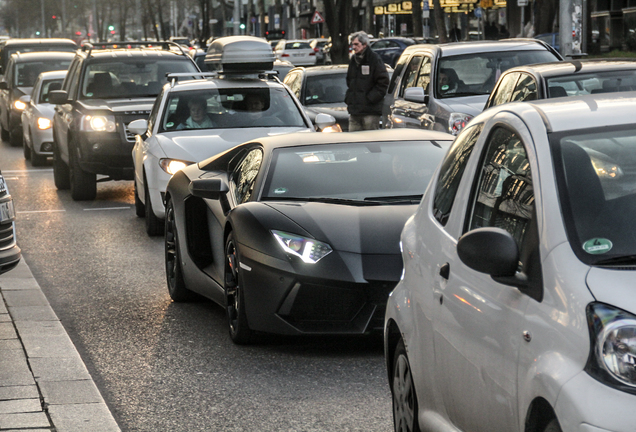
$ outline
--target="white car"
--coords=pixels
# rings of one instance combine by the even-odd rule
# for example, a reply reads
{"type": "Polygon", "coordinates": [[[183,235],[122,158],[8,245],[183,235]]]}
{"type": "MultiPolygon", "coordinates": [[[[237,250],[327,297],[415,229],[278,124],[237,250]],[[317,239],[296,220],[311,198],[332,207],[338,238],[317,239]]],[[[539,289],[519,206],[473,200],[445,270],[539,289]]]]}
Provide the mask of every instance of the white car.
{"type": "Polygon", "coordinates": [[[404,266],[403,277],[390,296],[385,319],[385,354],[393,400],[395,430],[485,432],[634,431],[636,399],[636,234],[633,217],[636,207],[636,92],[507,104],[489,109],[472,120],[456,139],[432,180],[415,215],[408,220],[401,235],[404,266]]]}
{"type": "Polygon", "coordinates": [[[24,155],[26,160],[30,160],[33,166],[40,166],[45,164],[48,157],[53,155],[53,144],[52,121],[55,105],[50,103],[48,99],[50,91],[61,89],[62,83],[67,73],[66,69],[59,71],[44,72],[39,75],[34,85],[32,94],[23,96],[20,100],[26,104],[26,106],[21,115],[21,120],[23,131],[23,137],[24,155]]]}
{"type": "MultiPolygon", "coordinates": [[[[224,62],[223,67],[229,70],[201,79],[178,82],[179,75],[186,75],[189,79],[193,74],[177,74],[171,78],[173,83],[166,84],[155,102],[148,120],[138,120],[129,124],[128,129],[137,135],[132,154],[134,162],[135,207],[137,216],[145,217],[146,231],[150,236],[163,234],[165,213],[163,199],[168,181],[175,172],[188,165],[208,158],[254,138],[300,131],[314,132],[315,128],[298,101],[288,89],[274,74],[263,74],[261,70],[272,70],[273,55],[267,42],[253,37],[232,36],[215,40],[211,49],[215,51],[215,44],[223,45],[219,50],[229,53],[236,43],[248,42],[255,45],[250,54],[233,58],[252,59],[254,63],[241,66],[224,62]],[[258,61],[259,49],[270,58],[267,67],[258,61]]],[[[335,124],[334,117],[328,116],[328,123],[335,124]]]]}
{"type": "Polygon", "coordinates": [[[295,66],[311,66],[316,65],[316,51],[311,46],[309,40],[287,40],[283,39],[279,41],[274,50],[277,58],[281,60],[285,60],[290,62],[295,66]]]}

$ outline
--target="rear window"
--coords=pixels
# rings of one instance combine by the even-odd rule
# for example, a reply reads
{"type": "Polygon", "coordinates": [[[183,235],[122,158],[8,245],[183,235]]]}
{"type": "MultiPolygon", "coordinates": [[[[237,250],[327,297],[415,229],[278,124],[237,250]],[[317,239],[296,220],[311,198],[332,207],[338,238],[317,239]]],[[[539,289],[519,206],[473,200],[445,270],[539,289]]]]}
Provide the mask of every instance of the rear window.
{"type": "Polygon", "coordinates": [[[305,42],[291,42],[285,44],[285,49],[311,49],[311,47],[309,43],[305,42]]]}
{"type": "Polygon", "coordinates": [[[56,79],[54,80],[47,80],[42,83],[40,93],[40,97],[38,103],[48,103],[49,99],[49,92],[55,90],[60,90],[62,86],[63,79],[56,79]]]}
{"type": "Polygon", "coordinates": [[[53,60],[23,63],[17,63],[15,69],[15,85],[22,87],[33,87],[35,81],[40,73],[45,72],[59,70],[67,70],[72,60],[68,59],[69,60],[53,60]]]}
{"type": "Polygon", "coordinates": [[[157,96],[166,82],[166,73],[198,72],[196,66],[190,61],[184,58],[162,59],[153,56],[146,58],[116,59],[116,60],[96,62],[88,65],[85,70],[81,94],[82,99],[109,98],[152,97],[157,96]]]}
{"type": "Polygon", "coordinates": [[[607,70],[593,73],[572,74],[567,76],[555,77],[547,79],[549,97],[574,96],[596,93],[619,92],[636,90],[636,70],[624,70],[618,71],[607,70]]]}
{"type": "Polygon", "coordinates": [[[307,76],[306,81],[306,86],[303,105],[312,105],[330,103],[343,103],[347,89],[346,77],[346,73],[331,74],[307,76]]]}

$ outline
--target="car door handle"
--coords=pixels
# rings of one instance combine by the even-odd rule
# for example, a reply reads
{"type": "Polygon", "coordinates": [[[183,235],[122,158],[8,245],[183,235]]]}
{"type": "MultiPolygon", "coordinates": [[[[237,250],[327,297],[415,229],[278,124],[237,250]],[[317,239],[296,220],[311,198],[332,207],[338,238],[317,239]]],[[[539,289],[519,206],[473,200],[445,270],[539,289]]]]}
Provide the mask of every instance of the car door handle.
{"type": "Polygon", "coordinates": [[[450,275],[450,265],[449,263],[445,263],[440,267],[439,274],[443,279],[448,280],[448,279],[450,275]]]}

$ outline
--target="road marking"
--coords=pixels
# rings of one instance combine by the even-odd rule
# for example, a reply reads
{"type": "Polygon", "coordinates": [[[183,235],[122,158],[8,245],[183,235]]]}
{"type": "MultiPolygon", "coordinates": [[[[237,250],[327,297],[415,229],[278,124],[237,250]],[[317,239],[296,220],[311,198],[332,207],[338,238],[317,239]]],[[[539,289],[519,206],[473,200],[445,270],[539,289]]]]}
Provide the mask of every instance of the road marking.
{"type": "Polygon", "coordinates": [[[102,210],[106,211],[113,210],[121,210],[130,209],[131,207],[129,206],[127,207],[119,207],[101,208],[88,208],[83,210],[86,211],[102,211],[102,210]]]}
{"type": "Polygon", "coordinates": [[[65,212],[67,211],[63,209],[61,210],[48,210],[30,211],[17,211],[16,214],[21,214],[40,213],[46,213],[61,212],[65,212]]]}

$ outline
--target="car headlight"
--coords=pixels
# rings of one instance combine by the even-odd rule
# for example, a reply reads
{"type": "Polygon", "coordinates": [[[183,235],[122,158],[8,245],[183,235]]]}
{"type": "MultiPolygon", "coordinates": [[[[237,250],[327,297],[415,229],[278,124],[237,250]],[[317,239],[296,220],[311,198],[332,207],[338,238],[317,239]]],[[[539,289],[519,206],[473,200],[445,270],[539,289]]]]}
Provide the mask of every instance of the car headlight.
{"type": "Polygon", "coordinates": [[[323,242],[293,234],[282,232],[283,231],[272,230],[271,232],[284,251],[290,254],[301,258],[303,262],[313,264],[318,262],[318,261],[332,252],[331,246],[323,242]]]}
{"type": "Polygon", "coordinates": [[[37,119],[37,121],[38,129],[43,130],[45,130],[51,128],[52,123],[50,122],[52,121],[47,118],[43,118],[41,117],[37,119]]]}
{"type": "Polygon", "coordinates": [[[592,303],[586,308],[591,340],[591,353],[585,370],[593,377],[607,385],[625,391],[636,394],[636,316],[608,305],[599,303],[592,303]]]}
{"type": "Polygon", "coordinates": [[[83,131],[108,132],[116,132],[116,125],[114,116],[104,115],[98,115],[94,116],[88,115],[84,115],[81,120],[81,125],[80,129],[83,131]]]}
{"type": "Polygon", "coordinates": [[[25,109],[27,105],[23,102],[19,100],[15,100],[13,105],[15,109],[20,110],[20,111],[25,109]]]}
{"type": "Polygon", "coordinates": [[[473,116],[463,113],[459,113],[455,112],[450,114],[449,121],[449,132],[453,135],[457,135],[466,125],[473,117],[473,116]]]}
{"type": "Polygon", "coordinates": [[[325,127],[321,132],[326,133],[338,132],[342,132],[342,129],[338,123],[335,124],[330,126],[325,127]]]}
{"type": "Polygon", "coordinates": [[[187,166],[192,164],[192,162],[166,158],[164,158],[159,160],[159,163],[162,169],[168,174],[173,175],[180,170],[181,170],[187,166]]]}

